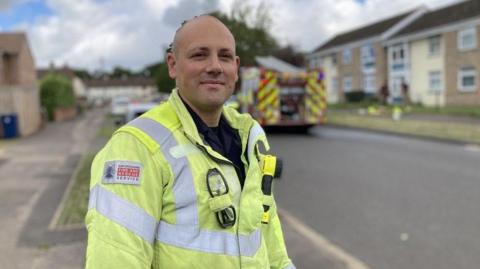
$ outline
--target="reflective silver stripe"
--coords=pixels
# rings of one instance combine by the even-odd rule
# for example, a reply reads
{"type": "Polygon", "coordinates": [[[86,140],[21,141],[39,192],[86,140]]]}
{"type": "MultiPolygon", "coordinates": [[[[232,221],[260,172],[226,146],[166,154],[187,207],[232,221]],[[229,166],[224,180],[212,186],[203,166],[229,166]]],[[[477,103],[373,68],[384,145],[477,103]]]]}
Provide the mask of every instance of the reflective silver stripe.
{"type": "Polygon", "coordinates": [[[261,243],[261,233],[259,228],[249,235],[239,235],[237,240],[237,236],[231,233],[219,231],[200,230],[197,227],[191,226],[174,225],[161,221],[157,233],[157,240],[160,242],[178,247],[204,252],[236,256],[242,255],[251,257],[255,255],[259,248],[261,243]]]}
{"type": "Polygon", "coordinates": [[[248,235],[239,235],[239,238],[240,252],[242,256],[247,256],[251,257],[255,255],[255,254],[258,250],[261,244],[261,233],[260,228],[259,228],[255,230],[255,231],[248,235]]]}
{"type": "MultiPolygon", "coordinates": [[[[221,231],[202,230],[198,221],[197,198],[194,182],[191,170],[186,156],[172,156],[171,149],[178,146],[172,132],[159,123],[151,119],[145,118],[138,118],[127,124],[141,130],[148,135],[156,142],[160,145],[160,149],[171,167],[174,175],[175,181],[173,185],[174,196],[176,207],[176,224],[171,224],[161,221],[157,231],[156,239],[160,242],[174,246],[183,248],[211,253],[222,254],[236,256],[242,255],[251,257],[257,252],[261,244],[261,235],[260,228],[248,235],[237,235],[221,231]]],[[[260,135],[265,133],[258,124],[260,135]]]]}
{"type": "Polygon", "coordinates": [[[286,269],[296,269],[296,268],[291,262],[287,267],[283,268],[286,269]]]}
{"type": "Polygon", "coordinates": [[[170,152],[170,149],[177,146],[178,144],[174,137],[172,132],[158,122],[148,118],[137,118],[129,123],[128,125],[133,126],[141,130],[152,138],[156,142],[160,145],[160,148],[167,161],[170,165],[175,179],[173,186],[174,196],[176,207],[176,223],[179,225],[194,224],[198,227],[198,214],[196,200],[197,198],[194,185],[192,173],[186,156],[178,158],[174,157],[170,152]]]}
{"type": "Polygon", "coordinates": [[[250,159],[253,157],[254,151],[254,147],[258,140],[261,136],[266,136],[264,131],[262,127],[260,126],[258,122],[254,122],[253,126],[251,128],[249,135],[247,147],[247,151],[249,159],[250,159]]]}
{"type": "Polygon", "coordinates": [[[89,209],[94,209],[108,219],[122,226],[133,233],[139,236],[152,245],[154,241],[157,223],[153,217],[140,208],[128,201],[102,187],[102,186],[98,184],[94,186],[90,192],[89,205],[89,209]]]}

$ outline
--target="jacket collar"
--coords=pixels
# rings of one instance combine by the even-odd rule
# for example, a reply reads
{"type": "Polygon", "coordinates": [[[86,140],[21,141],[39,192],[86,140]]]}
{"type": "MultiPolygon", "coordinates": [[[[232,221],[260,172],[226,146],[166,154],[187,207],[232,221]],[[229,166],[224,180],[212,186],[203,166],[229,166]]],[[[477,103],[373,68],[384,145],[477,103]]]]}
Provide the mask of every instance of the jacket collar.
{"type": "Polygon", "coordinates": [[[178,88],[174,88],[170,96],[168,101],[174,109],[177,115],[182,127],[185,134],[190,138],[199,143],[204,144],[201,138],[194,122],[191,116],[180,97],[178,93],[178,88]]]}
{"type": "MultiPolygon", "coordinates": [[[[178,93],[178,88],[173,89],[168,101],[172,106],[182,126],[185,136],[194,142],[201,144],[205,147],[210,148],[202,139],[190,114],[185,105],[181,99],[178,93]]],[[[242,147],[245,148],[245,144],[248,139],[249,133],[253,123],[251,116],[242,114],[240,114],[232,108],[224,107],[222,114],[225,118],[229,125],[233,128],[238,130],[242,141],[242,147]]]]}

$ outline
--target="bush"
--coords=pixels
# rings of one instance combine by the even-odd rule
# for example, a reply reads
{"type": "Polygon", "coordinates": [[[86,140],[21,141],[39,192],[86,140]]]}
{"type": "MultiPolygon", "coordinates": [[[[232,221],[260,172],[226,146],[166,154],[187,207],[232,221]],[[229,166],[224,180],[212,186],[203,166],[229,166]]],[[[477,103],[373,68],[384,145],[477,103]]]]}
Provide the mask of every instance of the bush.
{"type": "Polygon", "coordinates": [[[55,109],[61,107],[66,108],[71,107],[75,105],[75,97],[72,84],[67,78],[63,76],[58,74],[51,73],[46,76],[40,81],[40,97],[42,106],[47,110],[48,119],[53,121],[55,109]]]}
{"type": "Polygon", "coordinates": [[[365,98],[365,94],[363,91],[359,90],[354,90],[356,91],[353,91],[345,93],[345,98],[347,102],[362,102],[365,98]]]}

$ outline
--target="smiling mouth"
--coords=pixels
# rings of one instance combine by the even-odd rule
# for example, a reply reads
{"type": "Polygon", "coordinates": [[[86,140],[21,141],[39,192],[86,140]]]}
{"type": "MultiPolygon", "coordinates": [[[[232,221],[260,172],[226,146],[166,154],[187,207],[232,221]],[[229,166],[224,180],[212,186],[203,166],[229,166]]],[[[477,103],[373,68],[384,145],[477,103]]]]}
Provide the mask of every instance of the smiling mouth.
{"type": "Polygon", "coordinates": [[[225,85],[225,82],[221,81],[213,80],[204,80],[206,81],[201,81],[200,84],[214,84],[221,85],[225,85]]]}

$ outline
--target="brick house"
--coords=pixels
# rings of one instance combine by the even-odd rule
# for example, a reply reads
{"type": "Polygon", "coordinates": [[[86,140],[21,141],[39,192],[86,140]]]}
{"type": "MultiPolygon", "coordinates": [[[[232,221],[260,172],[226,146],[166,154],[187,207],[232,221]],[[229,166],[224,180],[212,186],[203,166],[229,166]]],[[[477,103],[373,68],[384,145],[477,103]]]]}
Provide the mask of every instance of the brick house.
{"type": "Polygon", "coordinates": [[[33,133],[39,129],[41,125],[41,113],[38,86],[34,60],[30,50],[27,38],[24,33],[16,32],[12,33],[0,33],[0,115],[5,115],[16,114],[18,118],[18,132],[22,137],[33,133]]]}
{"type": "Polygon", "coordinates": [[[479,37],[480,25],[480,0],[466,0],[432,10],[422,7],[410,12],[405,13],[337,35],[321,45],[306,57],[310,67],[322,67],[326,72],[327,98],[330,103],[341,102],[345,92],[356,90],[362,90],[366,93],[376,94],[383,84],[387,85],[390,92],[390,101],[400,100],[405,97],[402,90],[406,89],[407,95],[412,102],[430,106],[455,106],[480,104],[480,41],[479,37]]]}
{"type": "Polygon", "coordinates": [[[317,48],[311,53],[307,55],[307,61],[310,68],[322,67],[325,73],[327,89],[327,101],[330,103],[336,103],[343,100],[345,93],[353,91],[363,91],[368,95],[376,95],[379,88],[380,88],[387,82],[387,75],[386,71],[387,61],[386,51],[383,42],[421,15],[427,10],[423,7],[372,23],[362,27],[339,34],[331,38],[317,48]]]}
{"type": "MultiPolygon", "coordinates": [[[[410,82],[410,97],[413,102],[421,103],[428,106],[461,105],[480,105],[480,84],[479,80],[480,64],[480,0],[460,1],[452,5],[429,11],[393,36],[385,43],[392,56],[396,49],[402,47],[406,49],[404,56],[406,64],[403,69],[405,78],[410,82]]],[[[394,72],[394,60],[389,58],[389,79],[394,83],[397,78],[394,72]]]]}

